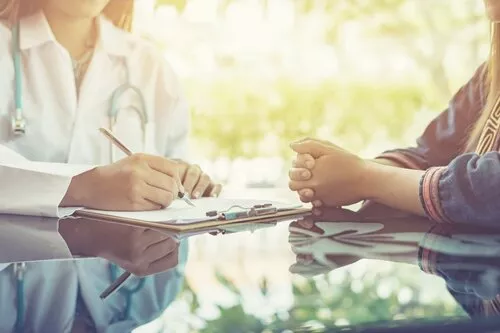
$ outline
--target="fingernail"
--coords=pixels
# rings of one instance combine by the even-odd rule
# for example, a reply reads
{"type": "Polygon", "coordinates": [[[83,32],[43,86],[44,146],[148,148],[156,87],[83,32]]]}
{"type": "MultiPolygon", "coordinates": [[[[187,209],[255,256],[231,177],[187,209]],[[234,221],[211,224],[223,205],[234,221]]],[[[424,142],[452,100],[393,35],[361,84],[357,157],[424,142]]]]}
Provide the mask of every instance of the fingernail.
{"type": "Polygon", "coordinates": [[[213,193],[211,196],[211,197],[216,198],[218,197],[218,194],[217,193],[213,193]]]}
{"type": "Polygon", "coordinates": [[[316,207],[320,207],[322,206],[322,202],[319,200],[315,200],[313,203],[314,206],[316,207]]]}
{"type": "Polygon", "coordinates": [[[185,193],[186,192],[184,186],[181,184],[179,184],[179,190],[181,193],[185,193]]]}
{"type": "Polygon", "coordinates": [[[301,172],[303,173],[301,174],[303,178],[308,178],[309,176],[309,172],[307,171],[303,171],[305,172],[301,172]]]}
{"type": "Polygon", "coordinates": [[[198,192],[194,192],[193,197],[194,198],[196,199],[200,197],[200,192],[196,191],[198,192]]]}
{"type": "Polygon", "coordinates": [[[311,190],[305,190],[304,192],[304,196],[309,197],[311,197],[313,194],[311,190]]]}

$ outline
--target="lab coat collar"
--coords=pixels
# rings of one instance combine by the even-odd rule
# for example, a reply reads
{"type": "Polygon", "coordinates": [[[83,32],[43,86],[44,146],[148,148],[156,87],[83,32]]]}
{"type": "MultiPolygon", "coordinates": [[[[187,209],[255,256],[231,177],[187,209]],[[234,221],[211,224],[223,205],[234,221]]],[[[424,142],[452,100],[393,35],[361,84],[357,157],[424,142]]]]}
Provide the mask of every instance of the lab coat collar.
{"type": "MultiPolygon", "coordinates": [[[[48,42],[57,42],[55,37],[45,16],[42,11],[38,11],[38,12],[28,17],[21,19],[20,24],[20,46],[21,50],[26,50],[31,48],[40,46],[48,42]]],[[[110,21],[102,15],[98,18],[98,27],[99,35],[97,43],[97,47],[101,48],[110,55],[121,56],[126,56],[129,52],[129,44],[127,43],[126,32],[121,30],[110,21]]]]}
{"type": "Polygon", "coordinates": [[[55,37],[52,32],[51,28],[42,11],[39,11],[34,14],[30,16],[21,19],[20,24],[20,46],[21,50],[26,50],[31,48],[36,47],[51,41],[56,41],[55,37]]]}

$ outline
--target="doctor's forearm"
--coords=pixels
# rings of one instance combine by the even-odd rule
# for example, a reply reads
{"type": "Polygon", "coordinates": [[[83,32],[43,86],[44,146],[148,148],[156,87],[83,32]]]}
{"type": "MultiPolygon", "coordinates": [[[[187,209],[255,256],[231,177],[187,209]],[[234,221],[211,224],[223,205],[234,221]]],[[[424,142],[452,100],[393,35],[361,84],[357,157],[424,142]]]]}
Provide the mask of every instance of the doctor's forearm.
{"type": "Polygon", "coordinates": [[[366,195],[369,199],[396,209],[402,210],[423,216],[426,215],[419,196],[421,179],[425,171],[406,169],[384,165],[371,161],[367,161],[366,168],[366,195]]]}

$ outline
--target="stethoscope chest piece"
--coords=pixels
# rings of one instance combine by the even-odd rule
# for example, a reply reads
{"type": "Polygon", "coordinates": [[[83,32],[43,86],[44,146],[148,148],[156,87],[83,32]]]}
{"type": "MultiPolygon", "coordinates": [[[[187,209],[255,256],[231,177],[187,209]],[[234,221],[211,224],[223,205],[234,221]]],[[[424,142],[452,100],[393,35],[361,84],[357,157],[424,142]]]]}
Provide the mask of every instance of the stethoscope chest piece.
{"type": "Polygon", "coordinates": [[[24,117],[20,116],[21,117],[16,116],[12,116],[11,122],[11,126],[13,134],[16,137],[26,134],[26,120],[24,117]]]}

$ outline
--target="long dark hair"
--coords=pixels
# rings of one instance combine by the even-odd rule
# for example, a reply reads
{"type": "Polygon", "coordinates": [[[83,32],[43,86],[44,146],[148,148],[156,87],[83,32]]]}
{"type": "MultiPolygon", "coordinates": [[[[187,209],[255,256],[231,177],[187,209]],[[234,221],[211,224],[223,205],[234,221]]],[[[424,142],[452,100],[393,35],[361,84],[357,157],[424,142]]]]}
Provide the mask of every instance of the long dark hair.
{"type": "MultiPolygon", "coordinates": [[[[42,5],[42,0],[0,0],[0,20],[4,20],[12,24],[20,19],[20,18],[31,15],[41,9],[42,5]]],[[[131,31],[132,27],[134,0],[111,0],[102,13],[116,26],[127,31],[131,31]]]]}

